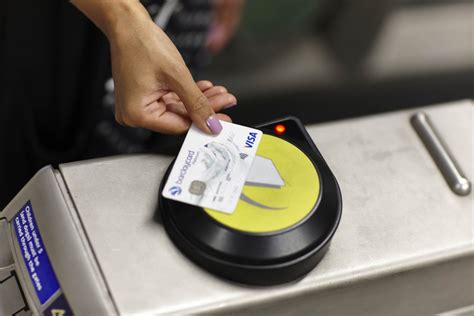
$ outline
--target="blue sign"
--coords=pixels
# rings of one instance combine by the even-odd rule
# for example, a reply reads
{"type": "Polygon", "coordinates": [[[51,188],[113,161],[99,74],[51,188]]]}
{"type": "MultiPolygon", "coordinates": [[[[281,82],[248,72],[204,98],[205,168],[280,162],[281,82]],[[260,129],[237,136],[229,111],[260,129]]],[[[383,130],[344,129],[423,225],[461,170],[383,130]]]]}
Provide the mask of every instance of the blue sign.
{"type": "Polygon", "coordinates": [[[74,315],[66,299],[62,293],[61,295],[52,302],[46,309],[43,313],[44,316],[72,316],[74,315]]]}
{"type": "Polygon", "coordinates": [[[22,208],[14,218],[12,222],[16,235],[21,253],[32,283],[41,304],[44,304],[54,293],[60,289],[58,281],[52,267],[45,248],[33,213],[33,209],[30,200],[22,208]]]}

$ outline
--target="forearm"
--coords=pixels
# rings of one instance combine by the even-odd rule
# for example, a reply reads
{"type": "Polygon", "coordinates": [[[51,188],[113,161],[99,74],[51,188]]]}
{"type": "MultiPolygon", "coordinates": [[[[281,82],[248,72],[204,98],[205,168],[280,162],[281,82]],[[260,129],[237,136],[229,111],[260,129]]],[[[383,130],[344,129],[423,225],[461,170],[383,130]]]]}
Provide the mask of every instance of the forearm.
{"type": "Polygon", "coordinates": [[[132,31],[141,28],[145,24],[151,21],[151,19],[144,7],[138,0],[71,0],[72,5],[73,4],[89,18],[99,28],[100,28],[107,37],[112,41],[119,33],[122,35],[128,31],[132,31]]]}
{"type": "Polygon", "coordinates": [[[203,131],[210,134],[218,134],[222,128],[219,120],[231,121],[229,117],[223,114],[216,114],[214,110],[221,110],[226,106],[236,105],[236,99],[220,86],[212,91],[212,83],[207,82],[209,99],[194,81],[178,50],[166,34],[155,24],[142,4],[137,0],[71,0],[71,2],[101,29],[107,35],[110,45],[112,73],[115,86],[115,116],[117,121],[124,125],[132,127],[139,127],[163,133],[176,134],[183,133],[190,128],[192,120],[203,131]]]}

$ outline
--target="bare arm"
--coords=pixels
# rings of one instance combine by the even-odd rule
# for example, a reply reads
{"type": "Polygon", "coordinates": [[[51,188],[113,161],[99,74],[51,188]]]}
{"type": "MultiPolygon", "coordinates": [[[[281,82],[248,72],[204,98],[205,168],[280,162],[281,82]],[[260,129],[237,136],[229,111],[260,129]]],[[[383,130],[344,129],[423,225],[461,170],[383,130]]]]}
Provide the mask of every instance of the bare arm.
{"type": "Polygon", "coordinates": [[[219,120],[231,121],[227,115],[214,113],[224,108],[236,104],[236,99],[222,87],[215,87],[208,81],[196,84],[177,49],[164,32],[157,26],[153,22],[145,9],[138,0],[73,0],[72,3],[78,8],[101,29],[108,38],[111,48],[112,72],[115,85],[115,95],[116,105],[115,114],[118,122],[127,126],[140,127],[160,132],[175,134],[186,132],[193,120],[204,132],[218,134],[222,128],[219,120]]]}

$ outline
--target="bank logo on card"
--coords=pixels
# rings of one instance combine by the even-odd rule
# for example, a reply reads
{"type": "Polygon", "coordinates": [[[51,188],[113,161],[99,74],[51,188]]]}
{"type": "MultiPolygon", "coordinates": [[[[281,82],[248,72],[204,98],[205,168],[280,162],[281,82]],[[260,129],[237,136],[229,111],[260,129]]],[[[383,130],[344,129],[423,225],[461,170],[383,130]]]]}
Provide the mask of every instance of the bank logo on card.
{"type": "Polygon", "coordinates": [[[169,191],[172,196],[176,196],[181,194],[182,190],[181,187],[177,186],[174,186],[170,188],[169,191]]]}
{"type": "Polygon", "coordinates": [[[262,137],[262,132],[256,129],[221,121],[223,128],[219,135],[209,135],[201,131],[194,125],[190,129],[185,139],[163,190],[162,195],[166,198],[231,214],[235,209],[254,158],[260,141],[262,137]]]}

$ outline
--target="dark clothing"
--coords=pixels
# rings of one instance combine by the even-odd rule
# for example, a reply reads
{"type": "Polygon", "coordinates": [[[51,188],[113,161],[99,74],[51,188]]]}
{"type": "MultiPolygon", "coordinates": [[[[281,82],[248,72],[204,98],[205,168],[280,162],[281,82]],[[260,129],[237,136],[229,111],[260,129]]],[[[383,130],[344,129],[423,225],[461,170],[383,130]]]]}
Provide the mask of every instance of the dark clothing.
{"type": "MultiPolygon", "coordinates": [[[[37,170],[46,165],[114,154],[153,151],[165,152],[179,144],[179,140],[147,131],[119,126],[114,120],[113,88],[106,84],[111,77],[109,50],[106,38],[87,18],[67,0],[32,1],[4,0],[0,10],[0,211],[32,176],[37,170]]],[[[174,41],[189,66],[198,66],[208,60],[208,54],[203,47],[211,15],[209,0],[181,0],[178,8],[169,20],[165,30],[174,41]]],[[[159,13],[165,0],[142,0],[152,17],[159,13]]]]}
{"type": "Polygon", "coordinates": [[[24,1],[8,0],[2,4],[0,22],[0,93],[0,210],[40,167],[81,158],[81,154],[87,146],[95,111],[98,107],[103,93],[103,84],[108,72],[108,45],[105,38],[92,23],[67,1],[24,1]]]}

